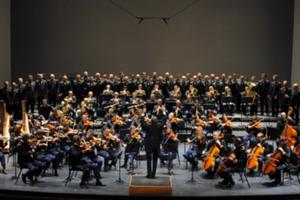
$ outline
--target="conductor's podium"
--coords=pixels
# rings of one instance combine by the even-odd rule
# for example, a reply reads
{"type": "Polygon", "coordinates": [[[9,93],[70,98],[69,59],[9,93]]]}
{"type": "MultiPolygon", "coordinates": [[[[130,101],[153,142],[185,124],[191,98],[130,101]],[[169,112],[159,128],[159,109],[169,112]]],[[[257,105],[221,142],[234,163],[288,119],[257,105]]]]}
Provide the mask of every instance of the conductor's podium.
{"type": "Polygon", "coordinates": [[[129,195],[132,196],[171,196],[172,194],[172,180],[171,176],[158,176],[157,175],[155,179],[148,179],[144,176],[140,175],[132,175],[134,176],[130,176],[129,185],[129,195]]]}

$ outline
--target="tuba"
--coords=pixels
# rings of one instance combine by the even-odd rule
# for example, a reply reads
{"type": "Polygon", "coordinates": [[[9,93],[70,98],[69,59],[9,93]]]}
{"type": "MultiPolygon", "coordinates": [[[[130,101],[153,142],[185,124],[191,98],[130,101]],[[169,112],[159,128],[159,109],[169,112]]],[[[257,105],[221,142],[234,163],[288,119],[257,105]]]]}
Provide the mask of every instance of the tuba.
{"type": "Polygon", "coordinates": [[[9,131],[10,125],[10,116],[6,111],[6,107],[4,101],[0,101],[0,120],[2,121],[0,121],[2,133],[2,137],[3,142],[5,145],[3,149],[2,148],[2,152],[7,153],[9,152],[10,146],[10,135],[9,131]]]}

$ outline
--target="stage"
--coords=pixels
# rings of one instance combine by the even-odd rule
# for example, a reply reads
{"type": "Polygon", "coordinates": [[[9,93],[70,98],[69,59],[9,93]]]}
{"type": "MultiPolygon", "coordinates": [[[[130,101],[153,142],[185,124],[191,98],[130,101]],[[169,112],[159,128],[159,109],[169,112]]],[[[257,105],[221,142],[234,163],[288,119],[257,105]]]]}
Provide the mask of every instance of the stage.
{"type": "MultiPolygon", "coordinates": [[[[180,144],[179,148],[180,156],[180,164],[178,158],[174,160],[174,165],[172,179],[172,197],[221,197],[234,198],[240,196],[272,197],[276,198],[282,195],[291,195],[295,196],[300,195],[300,186],[296,177],[297,176],[293,176],[291,181],[286,174],[284,182],[284,185],[272,188],[263,185],[264,182],[269,182],[270,180],[268,176],[258,177],[247,177],[251,186],[250,189],[246,182],[241,182],[239,174],[234,175],[235,184],[232,189],[223,189],[218,187],[217,185],[221,178],[211,179],[207,179],[203,176],[205,172],[201,170],[194,172],[194,178],[199,183],[187,183],[191,178],[191,171],[182,156],[184,149],[184,144],[180,144]]],[[[81,189],[79,185],[81,173],[79,172],[77,176],[65,187],[65,180],[68,175],[68,167],[65,165],[58,171],[59,175],[58,177],[39,177],[38,182],[34,185],[24,184],[20,178],[16,185],[14,180],[11,179],[15,174],[15,169],[12,165],[12,158],[10,158],[7,168],[7,175],[0,174],[0,185],[1,193],[15,195],[20,193],[26,196],[37,197],[44,194],[44,197],[63,197],[61,196],[68,197],[68,195],[79,198],[95,198],[99,195],[107,197],[114,196],[125,197],[129,195],[129,182],[130,176],[125,169],[121,168],[121,179],[125,181],[122,185],[117,181],[119,177],[118,164],[117,168],[107,172],[101,172],[102,178],[102,182],[108,186],[104,187],[95,186],[95,181],[94,179],[89,182],[89,188],[81,189]]],[[[146,173],[146,161],[136,161],[137,168],[135,170],[136,175],[144,176],[146,173]]],[[[168,176],[168,168],[159,166],[158,169],[157,176],[168,176]]]]}

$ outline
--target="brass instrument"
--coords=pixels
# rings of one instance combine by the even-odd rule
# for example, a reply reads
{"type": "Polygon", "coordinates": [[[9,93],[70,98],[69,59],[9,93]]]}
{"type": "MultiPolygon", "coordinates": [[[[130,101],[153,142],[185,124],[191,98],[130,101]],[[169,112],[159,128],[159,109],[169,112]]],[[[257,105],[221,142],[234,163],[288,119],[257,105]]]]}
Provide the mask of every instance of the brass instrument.
{"type": "Polygon", "coordinates": [[[9,152],[10,146],[10,135],[9,131],[10,125],[10,117],[8,113],[6,111],[6,107],[4,101],[0,101],[0,110],[1,124],[2,136],[3,144],[5,144],[2,150],[2,152],[7,153],[9,152]]]}

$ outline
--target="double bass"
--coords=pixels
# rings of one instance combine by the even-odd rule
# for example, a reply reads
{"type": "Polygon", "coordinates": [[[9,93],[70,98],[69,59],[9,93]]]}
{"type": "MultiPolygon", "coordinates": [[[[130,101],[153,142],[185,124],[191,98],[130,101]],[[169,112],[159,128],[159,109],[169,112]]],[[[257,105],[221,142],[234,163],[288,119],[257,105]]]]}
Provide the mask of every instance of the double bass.
{"type": "MultiPolygon", "coordinates": [[[[286,120],[286,124],[285,127],[281,133],[281,137],[287,139],[287,145],[290,147],[294,146],[297,141],[297,139],[298,135],[296,130],[290,125],[288,124],[288,120],[286,120]]],[[[293,108],[289,106],[288,117],[290,117],[292,112],[293,112],[293,108]]]]}

